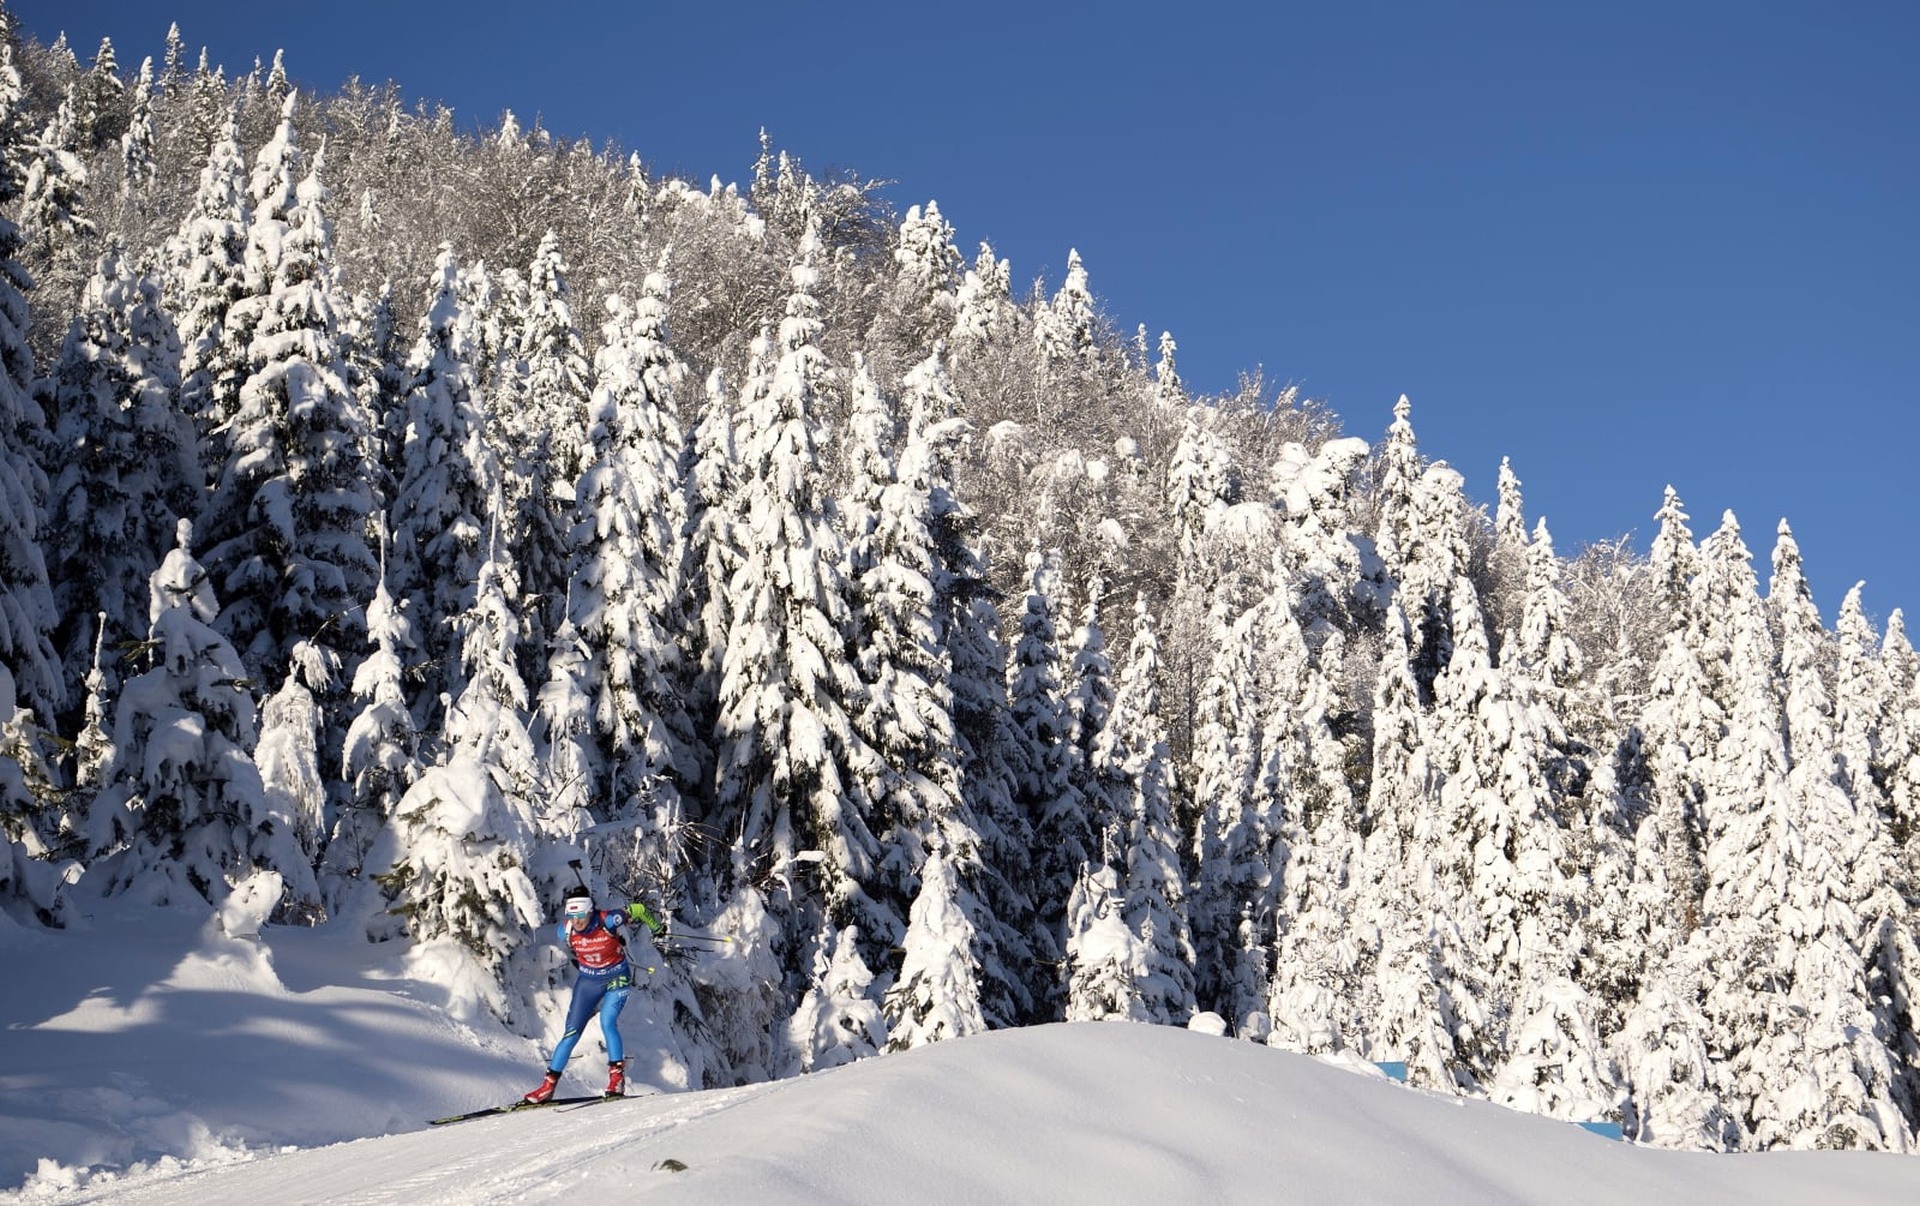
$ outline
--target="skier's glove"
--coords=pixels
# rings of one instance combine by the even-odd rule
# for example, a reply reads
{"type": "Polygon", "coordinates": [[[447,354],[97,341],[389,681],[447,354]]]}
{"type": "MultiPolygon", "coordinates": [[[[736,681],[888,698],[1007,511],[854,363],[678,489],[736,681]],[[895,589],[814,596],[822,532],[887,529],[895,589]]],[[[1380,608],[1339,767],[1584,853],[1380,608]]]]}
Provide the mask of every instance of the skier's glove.
{"type": "Polygon", "coordinates": [[[657,935],[663,928],[663,924],[644,903],[636,901],[629,904],[626,909],[627,916],[632,921],[641,923],[647,926],[650,932],[657,935]]]}

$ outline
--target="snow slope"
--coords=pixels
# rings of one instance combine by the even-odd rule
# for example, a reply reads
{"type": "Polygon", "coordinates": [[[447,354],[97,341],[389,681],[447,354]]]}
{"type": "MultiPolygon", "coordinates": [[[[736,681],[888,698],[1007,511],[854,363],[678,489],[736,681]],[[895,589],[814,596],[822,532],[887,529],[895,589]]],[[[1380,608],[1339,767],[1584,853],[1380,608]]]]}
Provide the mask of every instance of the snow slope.
{"type": "MultiPolygon", "coordinates": [[[[48,935],[0,920],[0,1184],[12,1199],[177,1204],[268,1201],[398,1203],[565,1199],[693,1201],[1006,1201],[1820,1203],[1920,1201],[1920,1159],[1887,1155],[1816,1153],[1716,1156],[1645,1150],[1488,1104],[1424,1094],[1350,1068],[1194,1032],[1114,1023],[1052,1026],[949,1042],[792,1081],[524,1114],[427,1129],[424,1118],[516,1095],[540,1056],[534,1045],[486,1024],[452,1021],[446,996],[401,974],[398,953],[323,931],[270,931],[267,940],[228,938],[216,919],[150,910],[95,917],[70,934],[48,935]]],[[[566,1088],[578,1092],[602,1067],[584,1043],[566,1088]]]]}

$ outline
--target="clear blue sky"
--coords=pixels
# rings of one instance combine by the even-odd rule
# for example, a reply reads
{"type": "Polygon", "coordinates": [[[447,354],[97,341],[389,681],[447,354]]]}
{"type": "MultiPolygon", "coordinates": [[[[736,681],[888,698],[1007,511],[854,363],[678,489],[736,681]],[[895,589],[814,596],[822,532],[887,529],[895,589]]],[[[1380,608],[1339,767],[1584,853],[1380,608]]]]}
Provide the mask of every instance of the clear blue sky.
{"type": "Polygon", "coordinates": [[[189,0],[16,0],[8,7],[43,42],[62,29],[85,60],[107,33],[126,69],[160,50],[169,19],[232,71],[283,46],[295,80],[329,90],[351,74],[453,105],[464,121],[493,123],[506,107],[561,134],[616,140],[664,172],[745,180],[761,125],[808,164],[892,180],[896,209],[935,197],[969,255],[982,237],[1012,260],[1016,282],[1059,282],[1068,248],[1079,248],[1104,307],[1122,326],[1172,330],[1190,386],[1221,392],[1254,365],[1334,406],[1351,434],[1377,439],[1400,392],[1410,395],[1422,450],[1461,469],[1476,500],[1490,501],[1503,454],[1524,480],[1529,520],[1545,515],[1561,551],[1630,531],[1644,549],[1665,484],[1678,488],[1702,538],[1733,508],[1765,578],[1777,520],[1791,520],[1829,625],[1846,588],[1862,577],[1876,618],[1900,605],[1920,632],[1920,563],[1914,462],[1920,451],[1920,5],[1909,0],[1550,3],[1004,3],[496,3],[223,4],[189,0]]]}

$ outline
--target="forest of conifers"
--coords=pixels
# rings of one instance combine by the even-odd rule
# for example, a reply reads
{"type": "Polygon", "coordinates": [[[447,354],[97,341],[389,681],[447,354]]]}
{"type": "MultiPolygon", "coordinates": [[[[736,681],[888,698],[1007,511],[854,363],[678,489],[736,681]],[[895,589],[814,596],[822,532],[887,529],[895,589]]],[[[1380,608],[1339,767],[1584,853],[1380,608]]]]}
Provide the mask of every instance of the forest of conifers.
{"type": "Polygon", "coordinates": [[[1644,501],[1658,528],[1645,555],[1619,540],[1561,557],[1504,463],[1491,509],[1469,501],[1460,472],[1420,455],[1406,399],[1364,440],[1322,407],[1249,376],[1232,397],[1191,397],[1176,372],[1174,340],[1118,328],[1070,253],[1059,285],[1020,291],[989,245],[963,256],[935,202],[893,213],[879,184],[846,172],[818,179],[764,135],[745,186],[655,176],[639,155],[502,121],[478,130],[389,86],[295,87],[280,59],[231,73],[173,36],[134,68],[105,43],[88,59],[8,33],[0,84],[0,901],[12,924],[70,928],[89,899],[210,908],[263,898],[275,924],[352,926],[372,942],[408,941],[529,1035],[565,972],[532,939],[580,867],[604,898],[641,897],[723,944],[670,962],[653,982],[692,1082],[740,1084],[998,1027],[1095,1018],[1203,1025],[1291,1050],[1406,1063],[1411,1083],[1564,1118],[1617,1120],[1634,1139],[1684,1148],[1912,1147],[1920,1120],[1920,953],[1914,942],[1920,803],[1920,664],[1897,611],[1878,624],[1853,593],[1827,628],[1784,522],[1756,555],[1731,513],[1697,537],[1678,495],[1644,501]]]}

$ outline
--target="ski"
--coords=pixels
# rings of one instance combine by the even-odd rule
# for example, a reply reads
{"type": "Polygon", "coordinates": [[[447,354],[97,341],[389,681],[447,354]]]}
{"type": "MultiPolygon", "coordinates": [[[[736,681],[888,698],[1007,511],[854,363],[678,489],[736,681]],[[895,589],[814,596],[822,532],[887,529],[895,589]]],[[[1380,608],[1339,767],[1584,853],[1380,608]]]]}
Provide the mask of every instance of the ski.
{"type": "Polygon", "coordinates": [[[499,1115],[560,1106],[577,1106],[596,1103],[605,1099],[599,1096],[574,1096],[576,1097],[555,1098],[539,1103],[516,1102],[511,1104],[489,1107],[465,1113],[430,1120],[429,1125],[437,1126],[499,1115]]]}
{"type": "Polygon", "coordinates": [[[572,1100],[565,1104],[568,1110],[585,1108],[589,1106],[606,1102],[637,1099],[652,1095],[647,1092],[632,1092],[624,1094],[609,1095],[579,1100],[572,1100]]]}

